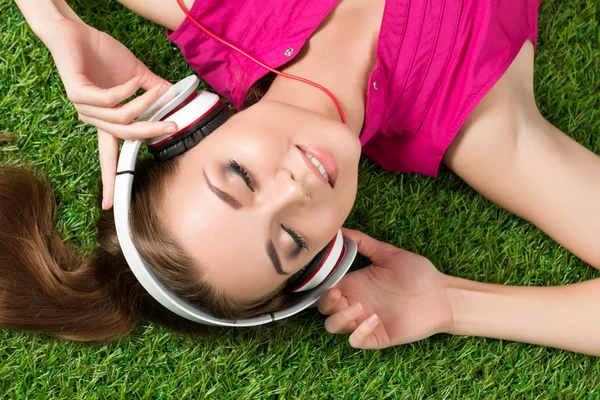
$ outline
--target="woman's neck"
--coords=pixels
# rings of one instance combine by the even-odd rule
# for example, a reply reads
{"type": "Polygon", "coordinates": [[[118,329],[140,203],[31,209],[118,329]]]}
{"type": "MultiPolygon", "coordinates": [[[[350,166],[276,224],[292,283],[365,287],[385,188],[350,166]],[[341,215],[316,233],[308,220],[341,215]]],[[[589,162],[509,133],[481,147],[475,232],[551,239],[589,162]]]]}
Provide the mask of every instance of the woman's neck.
{"type": "MultiPolygon", "coordinates": [[[[288,104],[308,110],[334,120],[340,120],[341,116],[334,102],[330,97],[320,90],[307,84],[282,77],[277,77],[263,98],[264,100],[275,101],[288,104]]],[[[316,81],[329,89],[341,104],[347,119],[348,125],[352,131],[359,135],[364,119],[364,105],[359,101],[355,101],[353,105],[350,99],[346,98],[331,86],[323,82],[316,81]]]]}
{"type": "MultiPolygon", "coordinates": [[[[375,57],[377,41],[385,0],[369,2],[354,0],[342,0],[317,29],[294,60],[286,65],[282,71],[309,79],[325,87],[333,93],[341,104],[346,115],[348,126],[358,136],[361,132],[364,120],[368,80],[376,61],[375,57]],[[357,19],[361,21],[360,27],[356,23],[357,19]]],[[[267,100],[283,102],[315,112],[329,118],[339,120],[340,116],[333,100],[325,93],[319,89],[304,83],[283,77],[278,75],[263,98],[267,100]]]]}

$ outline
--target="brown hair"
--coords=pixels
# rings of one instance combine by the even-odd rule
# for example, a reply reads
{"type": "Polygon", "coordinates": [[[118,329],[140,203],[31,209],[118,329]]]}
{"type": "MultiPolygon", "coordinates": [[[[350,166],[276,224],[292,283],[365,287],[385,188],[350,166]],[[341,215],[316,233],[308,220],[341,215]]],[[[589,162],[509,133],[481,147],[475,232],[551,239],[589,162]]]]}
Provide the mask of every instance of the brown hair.
{"type": "Polygon", "coordinates": [[[252,85],[246,94],[244,100],[242,104],[242,108],[245,109],[259,102],[269,89],[273,82],[276,76],[273,72],[269,72],[252,85]]]}
{"type": "MultiPolygon", "coordinates": [[[[87,259],[83,260],[62,239],[54,227],[56,208],[52,192],[46,182],[41,181],[24,169],[0,166],[0,327],[12,329],[47,333],[64,339],[84,341],[103,341],[117,338],[127,334],[139,323],[146,321],[160,324],[179,332],[204,333],[209,331],[209,327],[183,319],[160,305],[144,290],[128,267],[117,240],[112,210],[102,211],[97,223],[99,248],[87,259]]],[[[280,309],[290,298],[281,289],[275,294],[253,304],[242,304],[223,296],[209,284],[197,278],[197,270],[181,248],[172,238],[159,216],[160,200],[169,177],[176,173],[178,163],[176,159],[161,164],[148,160],[138,163],[132,196],[131,213],[131,226],[134,243],[160,281],[180,297],[220,317],[231,318],[244,318],[280,309]]]]}

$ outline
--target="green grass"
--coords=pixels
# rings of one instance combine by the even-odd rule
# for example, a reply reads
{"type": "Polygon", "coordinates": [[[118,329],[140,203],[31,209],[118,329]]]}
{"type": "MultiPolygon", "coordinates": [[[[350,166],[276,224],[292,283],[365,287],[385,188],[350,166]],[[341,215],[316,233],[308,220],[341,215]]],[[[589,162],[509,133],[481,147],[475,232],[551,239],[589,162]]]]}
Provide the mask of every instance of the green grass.
{"type": "MultiPolygon", "coordinates": [[[[553,349],[498,340],[440,335],[420,342],[379,351],[362,351],[349,348],[346,337],[328,335],[323,328],[323,318],[311,310],[298,317],[258,329],[233,330],[210,338],[183,338],[155,326],[142,326],[129,337],[107,345],[95,346],[60,341],[39,335],[0,331],[0,396],[7,398],[150,398],[230,398],[235,399],[311,397],[345,399],[397,398],[418,399],[570,398],[600,399],[600,362],[595,358],[553,349]]],[[[531,225],[489,203],[446,169],[438,179],[388,173],[366,160],[361,163],[361,190],[348,225],[430,258],[443,272],[480,281],[520,285],[561,285],[600,276],[531,225]]],[[[96,186],[99,170],[94,131],[77,120],[76,112],[66,97],[49,53],[30,31],[14,4],[8,0],[0,0],[0,131],[16,136],[14,142],[0,146],[0,162],[32,165],[48,174],[60,203],[60,232],[84,253],[95,246],[96,186]]],[[[535,88],[540,109],[551,122],[600,155],[600,5],[598,0],[546,0],[541,9],[535,88]]],[[[176,48],[164,38],[162,30],[127,12],[115,2],[79,0],[76,8],[86,21],[120,39],[156,73],[174,82],[191,72],[176,48]]]]}

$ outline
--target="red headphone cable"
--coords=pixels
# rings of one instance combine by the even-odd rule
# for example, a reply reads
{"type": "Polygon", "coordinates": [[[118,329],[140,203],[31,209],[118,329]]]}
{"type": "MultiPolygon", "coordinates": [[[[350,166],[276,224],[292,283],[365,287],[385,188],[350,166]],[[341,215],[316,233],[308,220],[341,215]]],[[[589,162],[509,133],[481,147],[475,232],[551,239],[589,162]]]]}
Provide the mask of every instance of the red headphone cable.
{"type": "Polygon", "coordinates": [[[337,108],[343,123],[346,124],[346,119],[345,114],[341,105],[334,95],[326,88],[316,83],[304,78],[276,70],[266,65],[230,43],[212,33],[197,21],[190,13],[183,3],[183,0],[176,0],[179,6],[189,20],[197,27],[208,35],[222,44],[231,48],[262,67],[278,75],[306,83],[323,91],[330,97],[335,104],[337,108]]]}

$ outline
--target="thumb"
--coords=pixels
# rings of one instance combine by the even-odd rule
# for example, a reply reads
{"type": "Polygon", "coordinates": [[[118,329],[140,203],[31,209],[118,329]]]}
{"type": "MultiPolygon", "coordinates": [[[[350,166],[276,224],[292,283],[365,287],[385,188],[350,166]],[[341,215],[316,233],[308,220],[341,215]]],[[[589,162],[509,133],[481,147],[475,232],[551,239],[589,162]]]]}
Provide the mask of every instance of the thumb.
{"type": "Polygon", "coordinates": [[[114,196],[114,190],[119,152],[119,139],[100,129],[98,129],[98,147],[101,171],[102,189],[102,210],[108,210],[113,206],[114,196]]]}
{"type": "Polygon", "coordinates": [[[389,254],[390,251],[395,249],[395,247],[387,243],[379,241],[357,230],[352,230],[344,228],[342,230],[343,236],[347,237],[355,242],[357,245],[359,253],[368,258],[374,263],[376,263],[385,255],[389,254]]]}
{"type": "Polygon", "coordinates": [[[131,96],[138,90],[139,80],[136,76],[123,83],[110,88],[103,88],[99,87],[84,74],[78,74],[78,75],[64,79],[63,80],[68,97],[73,103],[77,103],[97,106],[102,107],[113,107],[131,96]]]}

